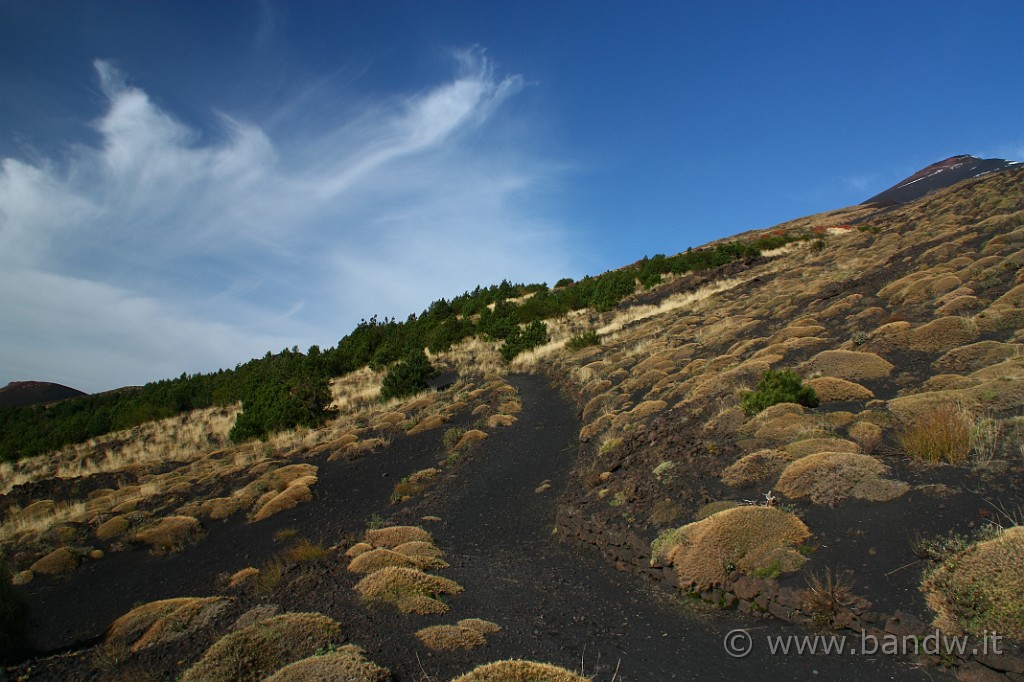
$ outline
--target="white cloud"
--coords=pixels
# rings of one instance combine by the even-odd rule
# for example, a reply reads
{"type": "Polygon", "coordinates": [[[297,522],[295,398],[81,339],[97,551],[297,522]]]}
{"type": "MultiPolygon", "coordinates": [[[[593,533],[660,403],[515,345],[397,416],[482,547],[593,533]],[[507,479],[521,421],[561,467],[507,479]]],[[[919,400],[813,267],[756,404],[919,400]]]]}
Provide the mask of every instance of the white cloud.
{"type": "Polygon", "coordinates": [[[380,98],[354,106],[319,95],[306,98],[301,108],[283,102],[284,115],[268,130],[238,115],[217,114],[215,131],[196,131],[163,109],[108,61],[94,64],[110,107],[94,124],[100,144],[70,148],[64,158],[43,163],[4,159],[0,168],[0,291],[0,342],[5,350],[0,380],[48,379],[92,391],[229,365],[288,345],[334,344],[359,318],[376,312],[399,316],[420,310],[431,300],[506,277],[524,280],[549,279],[569,270],[562,229],[549,215],[544,198],[559,175],[557,167],[529,151],[529,145],[506,145],[496,129],[502,104],[524,87],[518,76],[499,79],[480,50],[457,52],[458,74],[450,81],[409,96],[380,98]],[[345,116],[317,116],[316,107],[345,116]]]}

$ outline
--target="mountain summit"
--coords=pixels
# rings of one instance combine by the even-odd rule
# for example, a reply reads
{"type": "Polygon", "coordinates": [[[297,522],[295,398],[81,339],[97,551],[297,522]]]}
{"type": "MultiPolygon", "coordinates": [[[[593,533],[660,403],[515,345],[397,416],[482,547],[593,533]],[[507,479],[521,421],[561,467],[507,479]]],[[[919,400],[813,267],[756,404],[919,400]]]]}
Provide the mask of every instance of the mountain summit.
{"type": "Polygon", "coordinates": [[[886,190],[866,200],[864,204],[882,206],[908,203],[924,196],[930,192],[953,185],[958,182],[985,174],[1004,170],[1021,163],[1002,159],[983,159],[970,155],[957,155],[930,165],[912,175],[886,190]]]}
{"type": "Polygon", "coordinates": [[[84,392],[56,383],[36,381],[16,381],[0,389],[0,407],[10,407],[49,403],[74,397],[86,395],[84,392]]]}

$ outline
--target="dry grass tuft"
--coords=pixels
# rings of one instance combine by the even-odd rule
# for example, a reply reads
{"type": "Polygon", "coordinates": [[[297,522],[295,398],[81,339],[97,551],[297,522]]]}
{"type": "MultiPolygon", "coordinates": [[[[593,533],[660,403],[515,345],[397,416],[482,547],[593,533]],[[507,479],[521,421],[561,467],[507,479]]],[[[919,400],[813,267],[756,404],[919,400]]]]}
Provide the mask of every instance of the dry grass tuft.
{"type": "Polygon", "coordinates": [[[259,569],[252,567],[246,567],[232,574],[228,579],[228,587],[234,589],[242,586],[254,580],[260,573],[259,569]]]}
{"type": "Polygon", "coordinates": [[[345,557],[353,558],[374,549],[372,545],[366,542],[359,542],[350,547],[345,553],[345,557]]]}
{"type": "Polygon", "coordinates": [[[705,519],[662,534],[652,545],[653,557],[675,568],[681,590],[691,588],[702,590],[725,582],[733,570],[746,574],[773,575],[798,569],[806,560],[793,547],[809,537],[810,532],[801,520],[793,514],[774,507],[741,506],[719,512],[705,519]]]}
{"type": "Polygon", "coordinates": [[[36,561],[30,566],[30,570],[35,574],[56,575],[69,573],[75,570],[81,562],[81,556],[66,547],[59,547],[36,561]]]}
{"type": "Polygon", "coordinates": [[[576,674],[568,670],[547,664],[522,660],[509,660],[486,664],[478,667],[467,673],[452,680],[452,682],[591,682],[588,678],[576,674]]]}
{"type": "Polygon", "coordinates": [[[154,551],[163,552],[174,552],[179,551],[201,539],[203,532],[202,527],[198,519],[190,516],[170,516],[161,519],[137,531],[132,537],[133,541],[150,545],[154,551]]]}
{"type": "Polygon", "coordinates": [[[860,384],[836,377],[823,377],[806,380],[804,384],[814,390],[820,402],[825,403],[839,401],[862,401],[874,398],[874,393],[860,384]]]}
{"type": "Polygon", "coordinates": [[[308,485],[294,482],[281,492],[273,496],[262,505],[253,516],[252,521],[257,522],[263,520],[283,511],[296,507],[299,503],[311,501],[314,497],[308,485]]]}
{"type": "Polygon", "coordinates": [[[858,444],[862,452],[866,454],[873,454],[881,444],[883,431],[882,427],[870,422],[864,421],[859,421],[852,424],[847,430],[849,437],[858,444]]]}
{"type": "Polygon", "coordinates": [[[428,648],[437,651],[466,650],[486,645],[485,635],[478,630],[456,625],[436,625],[421,629],[415,633],[417,638],[428,648]]]}
{"type": "Polygon", "coordinates": [[[842,379],[855,383],[867,380],[881,379],[889,376],[895,366],[874,353],[866,352],[842,350],[827,350],[819,353],[805,363],[799,368],[802,375],[809,376],[820,375],[842,379]]]}
{"type": "Polygon", "coordinates": [[[258,681],[288,664],[313,655],[339,642],[341,635],[341,625],[326,616],[316,613],[287,613],[262,620],[226,635],[209,648],[199,661],[186,671],[181,682],[258,681]]]}
{"type": "Polygon", "coordinates": [[[820,576],[814,572],[807,577],[807,589],[804,594],[802,607],[805,613],[809,614],[813,624],[821,629],[838,629],[837,618],[842,611],[853,602],[852,582],[844,576],[830,568],[826,568],[824,574],[820,576]]]}
{"type": "Polygon", "coordinates": [[[804,457],[787,465],[774,489],[790,498],[808,498],[814,503],[834,506],[849,498],[883,501],[894,499],[907,491],[910,487],[904,482],[881,478],[888,470],[880,461],[871,456],[847,452],[823,452],[804,457]]]}
{"type": "Polygon", "coordinates": [[[410,541],[394,547],[394,551],[400,554],[411,557],[435,558],[440,559],[445,555],[441,550],[430,542],[418,541],[410,541]]]}
{"type": "Polygon", "coordinates": [[[297,661],[286,666],[267,679],[266,682],[385,682],[392,678],[389,670],[378,665],[366,658],[362,649],[355,645],[345,645],[322,655],[317,655],[297,661]]]}
{"type": "Polygon", "coordinates": [[[375,548],[393,548],[409,542],[417,541],[433,543],[433,539],[429,533],[421,528],[414,526],[393,526],[384,528],[367,530],[365,540],[375,548]]]}
{"type": "Polygon", "coordinates": [[[921,412],[898,433],[897,440],[905,452],[912,458],[935,464],[943,462],[954,464],[964,463],[974,447],[974,426],[975,418],[972,411],[959,403],[941,403],[921,412]]]}
{"type": "Polygon", "coordinates": [[[778,450],[766,449],[746,455],[723,471],[721,479],[725,484],[734,487],[745,487],[774,478],[779,475],[788,463],[792,460],[792,456],[778,450]]]}
{"type": "Polygon", "coordinates": [[[358,582],[354,589],[365,599],[372,602],[379,601],[393,604],[405,613],[436,614],[447,612],[448,607],[437,598],[444,594],[458,594],[463,588],[454,581],[428,574],[418,569],[405,567],[386,567],[368,575],[358,582]]]}
{"type": "Polygon", "coordinates": [[[384,548],[378,548],[360,554],[351,560],[348,566],[348,571],[355,573],[368,574],[390,566],[418,568],[417,561],[403,554],[384,548]]]}
{"type": "Polygon", "coordinates": [[[1014,526],[1001,531],[995,538],[974,543],[948,559],[924,579],[921,586],[929,606],[936,613],[935,626],[945,631],[957,634],[964,632],[979,636],[988,631],[1016,639],[1024,639],[1024,526],[1014,526]]]}
{"type": "Polygon", "coordinates": [[[460,451],[469,447],[475,443],[485,440],[488,436],[485,432],[477,429],[472,429],[463,434],[453,449],[456,451],[460,451]]]}
{"type": "Polygon", "coordinates": [[[498,624],[485,620],[477,618],[463,619],[457,622],[459,626],[476,630],[484,634],[493,634],[501,631],[502,629],[498,624]]]}
{"type": "Polygon", "coordinates": [[[230,604],[231,599],[220,597],[203,598],[178,598],[151,602],[135,608],[112,623],[104,638],[104,649],[109,653],[136,652],[144,648],[169,642],[191,636],[194,632],[204,627],[230,604]]]}

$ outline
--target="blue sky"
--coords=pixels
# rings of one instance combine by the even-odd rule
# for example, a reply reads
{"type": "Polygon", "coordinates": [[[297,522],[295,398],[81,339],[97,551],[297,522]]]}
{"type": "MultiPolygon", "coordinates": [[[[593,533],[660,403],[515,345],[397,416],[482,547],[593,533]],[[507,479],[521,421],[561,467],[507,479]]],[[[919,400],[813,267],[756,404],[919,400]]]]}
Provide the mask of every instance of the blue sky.
{"type": "Polygon", "coordinates": [[[315,2],[2,0],[0,14],[0,382],[47,379],[92,392],[226,366],[286,347],[333,346],[362,317],[416,313],[435,299],[499,281],[548,281],[602,272],[654,253],[674,253],[721,237],[861,201],[928,164],[959,153],[1024,160],[1024,2],[1008,0],[984,2],[613,2],[605,1],[315,2]]]}

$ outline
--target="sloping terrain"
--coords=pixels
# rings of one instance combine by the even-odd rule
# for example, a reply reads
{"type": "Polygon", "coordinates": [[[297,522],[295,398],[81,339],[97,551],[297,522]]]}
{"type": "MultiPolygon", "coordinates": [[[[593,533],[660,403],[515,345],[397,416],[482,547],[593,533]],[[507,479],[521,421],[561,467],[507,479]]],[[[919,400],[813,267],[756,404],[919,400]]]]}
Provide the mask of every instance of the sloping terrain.
{"type": "Polygon", "coordinates": [[[31,679],[162,679],[212,668],[217,647],[246,649],[234,641],[288,613],[317,612],[342,626],[290,615],[284,621],[311,628],[314,650],[282,652],[266,673],[317,652],[387,667],[395,679],[449,679],[487,661],[513,657],[545,661],[602,680],[803,678],[813,670],[841,679],[994,675],[1014,680],[1024,673],[1015,573],[1024,498],[1024,171],[1019,166],[957,183],[904,205],[882,207],[866,204],[793,221],[745,237],[803,232],[814,237],[710,270],[666,277],[606,313],[583,309],[548,321],[551,341],[504,363],[493,342],[472,338],[430,358],[453,382],[443,390],[381,404],[379,375],[365,369],[334,382],[339,416],[324,426],[233,446],[225,438],[237,409],[210,409],[114,434],[3,470],[3,548],[35,617],[29,640],[39,652],[70,651],[28,662],[8,672],[31,679]],[[925,636],[933,624],[952,634],[978,635],[995,624],[1006,637],[1006,655],[770,657],[763,649],[736,660],[721,650],[724,633],[741,626],[760,634],[834,632],[925,636]],[[766,373],[785,371],[815,390],[815,406],[777,400],[751,407],[766,373]],[[386,542],[373,529],[414,527],[412,544],[386,542]],[[999,569],[963,574],[956,567],[977,565],[999,569]],[[191,598],[136,610],[154,600],[191,598]],[[545,387],[555,381],[567,399],[545,387]]]}
{"type": "Polygon", "coordinates": [[[866,200],[865,204],[876,206],[907,203],[923,197],[929,193],[984,174],[1006,170],[1020,163],[999,159],[982,159],[968,155],[958,155],[933,164],[899,182],[892,187],[866,200]]]}
{"type": "Polygon", "coordinates": [[[84,392],[63,385],[50,382],[30,381],[12,382],[0,389],[0,407],[24,406],[48,403],[84,395],[84,392]]]}

